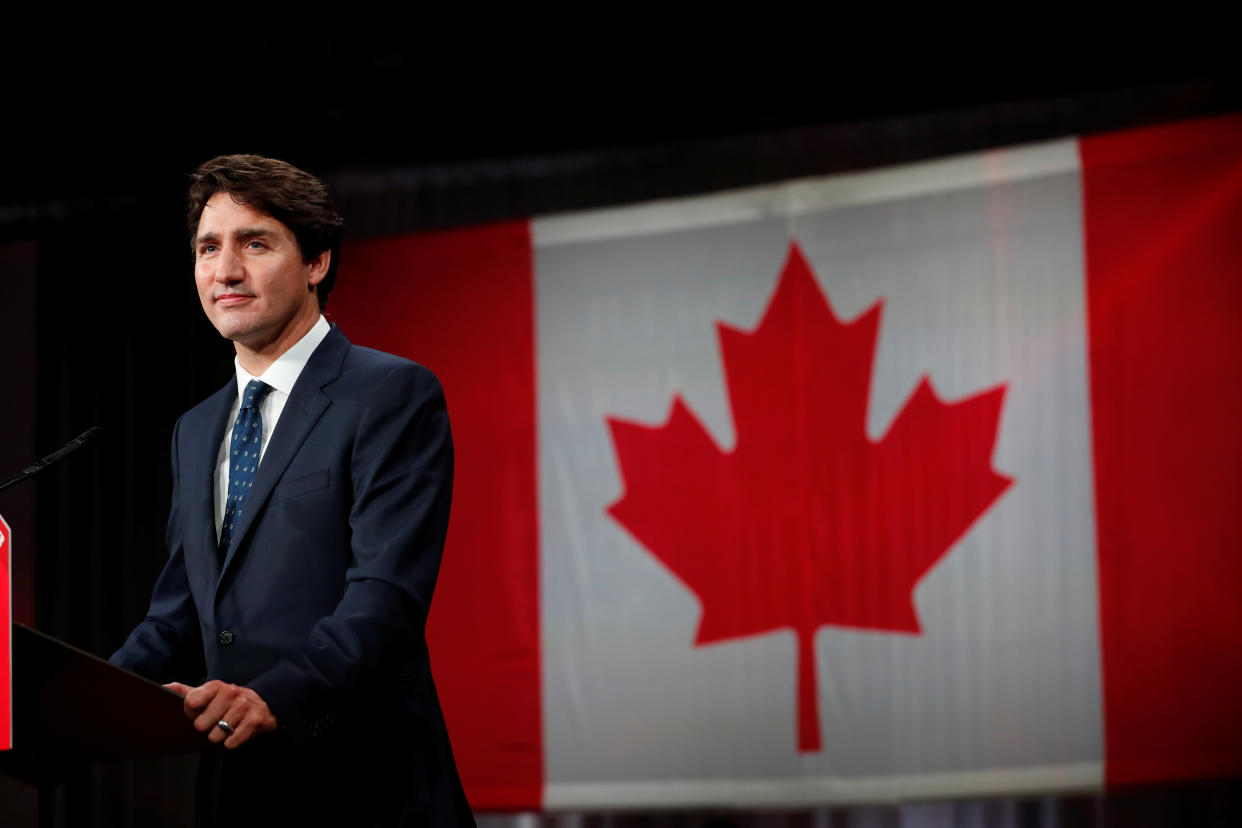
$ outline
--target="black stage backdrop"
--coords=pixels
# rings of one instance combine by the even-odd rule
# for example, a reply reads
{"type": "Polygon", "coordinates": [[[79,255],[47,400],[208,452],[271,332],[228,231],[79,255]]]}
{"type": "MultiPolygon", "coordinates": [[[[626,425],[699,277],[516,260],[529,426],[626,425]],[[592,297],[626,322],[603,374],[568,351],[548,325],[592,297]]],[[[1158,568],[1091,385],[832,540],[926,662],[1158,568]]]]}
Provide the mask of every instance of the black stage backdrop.
{"type": "MultiPolygon", "coordinates": [[[[227,381],[232,371],[231,350],[203,318],[193,284],[181,186],[197,158],[172,169],[166,157],[153,157],[151,168],[131,170],[126,192],[78,187],[85,195],[0,205],[0,311],[6,400],[0,407],[0,434],[5,435],[1,475],[18,469],[94,425],[105,429],[101,439],[23,488],[0,494],[0,509],[16,523],[18,549],[14,602],[21,617],[52,635],[106,658],[141,617],[165,555],[162,535],[169,505],[169,442],[176,417],[227,381]]],[[[515,160],[467,161],[446,165],[391,163],[378,170],[342,162],[337,150],[289,142],[242,148],[282,157],[324,175],[338,195],[353,237],[431,229],[712,190],[913,160],[982,148],[1242,109],[1242,80],[1228,77],[945,110],[909,116],[723,137],[685,138],[613,149],[554,153],[515,160]]],[[[96,767],[59,788],[54,803],[54,824],[76,826],[190,825],[194,758],[96,767]]],[[[34,825],[36,792],[0,779],[0,823],[34,825]]],[[[1077,799],[1064,812],[1073,824],[1099,824],[1106,811],[1077,799]]],[[[99,716],[133,717],[138,711],[99,710],[99,716]]],[[[1217,809],[1216,793],[1191,800],[1217,809]]],[[[81,688],[81,705],[92,705],[90,688],[81,688]]]]}

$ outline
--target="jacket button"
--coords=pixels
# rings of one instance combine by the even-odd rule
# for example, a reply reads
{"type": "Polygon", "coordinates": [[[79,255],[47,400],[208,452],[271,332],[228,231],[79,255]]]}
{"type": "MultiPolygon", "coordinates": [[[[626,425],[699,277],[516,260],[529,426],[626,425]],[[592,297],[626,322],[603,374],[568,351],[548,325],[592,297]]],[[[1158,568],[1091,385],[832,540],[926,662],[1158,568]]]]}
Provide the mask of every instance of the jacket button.
{"type": "Polygon", "coordinates": [[[226,630],[219,633],[218,637],[218,641],[222,646],[227,646],[233,643],[236,637],[231,631],[226,630]]]}

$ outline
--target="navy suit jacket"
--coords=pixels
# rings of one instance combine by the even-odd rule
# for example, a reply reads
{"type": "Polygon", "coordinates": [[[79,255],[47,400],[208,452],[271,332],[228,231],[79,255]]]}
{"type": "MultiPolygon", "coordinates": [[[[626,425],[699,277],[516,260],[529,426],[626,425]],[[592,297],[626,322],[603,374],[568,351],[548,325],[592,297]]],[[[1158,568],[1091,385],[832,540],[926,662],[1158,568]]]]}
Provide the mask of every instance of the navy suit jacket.
{"type": "Polygon", "coordinates": [[[173,500],[167,532],[169,559],[155,587],[148,614],[111,661],[160,682],[218,679],[252,688],[269,704],[281,728],[234,750],[205,753],[199,779],[199,822],[230,824],[296,816],[313,824],[440,825],[474,824],[458,778],[430,670],[424,630],[448,525],[454,454],[441,385],[428,370],[405,359],[351,345],[335,325],[303,368],[268,444],[222,564],[218,557],[214,505],[216,460],[236,393],[235,380],[179,419],[172,440],[173,500]]]}

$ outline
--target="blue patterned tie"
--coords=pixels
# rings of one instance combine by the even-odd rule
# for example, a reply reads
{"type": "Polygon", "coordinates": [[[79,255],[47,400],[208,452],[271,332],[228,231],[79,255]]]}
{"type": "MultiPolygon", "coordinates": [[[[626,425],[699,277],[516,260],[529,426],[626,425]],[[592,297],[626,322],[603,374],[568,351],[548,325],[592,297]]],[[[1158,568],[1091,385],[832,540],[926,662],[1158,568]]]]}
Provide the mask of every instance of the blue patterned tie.
{"type": "Polygon", "coordinates": [[[229,481],[228,494],[221,529],[218,551],[222,562],[227,552],[235,524],[241,521],[245,499],[252,485],[259,462],[262,431],[261,402],[272,388],[259,380],[251,380],[246,387],[240,409],[232,431],[229,464],[229,481]]]}

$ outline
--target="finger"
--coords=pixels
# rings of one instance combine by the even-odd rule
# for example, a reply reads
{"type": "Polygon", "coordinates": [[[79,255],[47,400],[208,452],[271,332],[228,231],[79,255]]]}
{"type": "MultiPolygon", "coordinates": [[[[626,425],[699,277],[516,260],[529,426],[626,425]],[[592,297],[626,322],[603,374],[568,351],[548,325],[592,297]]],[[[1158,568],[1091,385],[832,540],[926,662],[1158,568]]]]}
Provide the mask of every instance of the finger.
{"type": "Polygon", "coordinates": [[[243,721],[240,725],[234,728],[234,733],[226,738],[222,745],[227,749],[234,749],[244,744],[250,739],[253,734],[253,728],[247,722],[243,721]]]}
{"type": "Polygon", "coordinates": [[[184,704],[187,710],[201,710],[207,706],[223,686],[223,681],[213,680],[189,690],[186,695],[184,704]]]}
{"type": "Polygon", "coordinates": [[[218,718],[212,720],[207,731],[207,735],[208,741],[214,744],[219,744],[230,738],[232,732],[227,732],[220,726],[220,722],[224,722],[231,725],[232,723],[226,714],[225,716],[218,718]]]}
{"type": "Polygon", "coordinates": [[[238,736],[245,728],[245,717],[241,699],[237,699],[229,708],[222,713],[220,720],[230,725],[228,731],[220,727],[218,722],[210,737],[212,741],[221,742],[225,748],[230,748],[240,744],[238,736]]]}
{"type": "Polygon", "coordinates": [[[265,701],[254,691],[244,687],[239,687],[237,701],[225,715],[236,731],[224,742],[225,748],[233,748],[242,745],[259,734],[277,729],[278,723],[265,701]],[[231,717],[236,717],[235,723],[231,717]]]}
{"type": "Polygon", "coordinates": [[[172,692],[176,693],[183,698],[195,688],[176,682],[170,682],[163,685],[164,688],[172,692]]]}
{"type": "Polygon", "coordinates": [[[233,727],[233,733],[228,735],[223,744],[226,749],[232,749],[240,746],[249,740],[255,734],[262,719],[262,714],[252,700],[244,696],[240,696],[235,704],[227,711],[224,718],[233,727]]]}
{"type": "MultiPolygon", "coordinates": [[[[237,717],[227,711],[213,716],[204,724],[209,741],[213,743],[222,743],[234,733],[237,722],[237,717]],[[220,726],[221,721],[230,727],[229,731],[220,726]]],[[[196,727],[200,726],[196,721],[196,727]]]]}
{"type": "Polygon", "coordinates": [[[242,724],[233,727],[233,733],[226,735],[218,728],[216,732],[221,734],[223,747],[227,749],[233,749],[239,747],[248,740],[250,735],[249,730],[242,724]]]}
{"type": "Polygon", "coordinates": [[[215,681],[196,687],[188,688],[183,700],[183,711],[187,718],[192,721],[196,719],[204,707],[215,694],[215,681]]]}
{"type": "Polygon", "coordinates": [[[209,740],[213,742],[223,741],[227,734],[217,727],[217,723],[222,720],[234,725],[234,721],[226,717],[229,710],[235,703],[238,690],[237,686],[221,683],[217,693],[195,719],[194,725],[199,731],[209,733],[209,740]]]}

